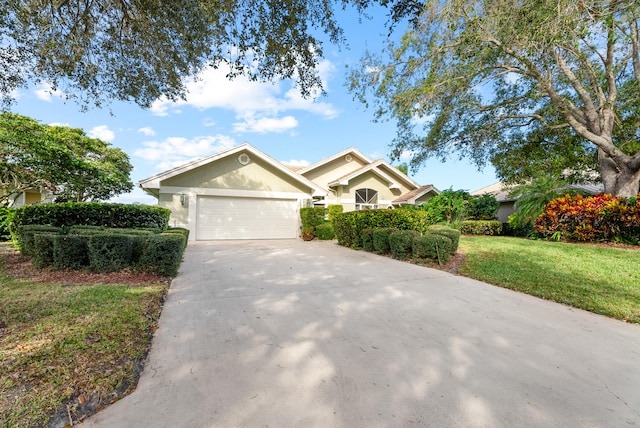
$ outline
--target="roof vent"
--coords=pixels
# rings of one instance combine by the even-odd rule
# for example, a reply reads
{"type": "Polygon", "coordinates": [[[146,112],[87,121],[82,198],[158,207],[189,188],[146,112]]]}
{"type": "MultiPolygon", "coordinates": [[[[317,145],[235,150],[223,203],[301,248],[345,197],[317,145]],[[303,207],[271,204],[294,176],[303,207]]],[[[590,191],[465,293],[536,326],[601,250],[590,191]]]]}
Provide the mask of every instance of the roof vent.
{"type": "Polygon", "coordinates": [[[245,153],[243,153],[238,156],[238,162],[243,165],[247,165],[250,161],[250,157],[245,153]]]}
{"type": "Polygon", "coordinates": [[[347,154],[344,158],[346,162],[351,162],[353,159],[351,155],[347,154]]]}

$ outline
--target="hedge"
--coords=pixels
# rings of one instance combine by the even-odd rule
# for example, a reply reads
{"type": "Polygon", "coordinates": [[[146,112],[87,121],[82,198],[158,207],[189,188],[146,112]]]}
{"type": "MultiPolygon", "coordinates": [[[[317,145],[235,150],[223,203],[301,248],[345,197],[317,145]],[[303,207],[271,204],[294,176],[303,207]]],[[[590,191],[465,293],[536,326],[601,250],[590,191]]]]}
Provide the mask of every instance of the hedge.
{"type": "Polygon", "coordinates": [[[401,260],[408,258],[412,253],[412,243],[415,237],[420,236],[418,232],[407,230],[398,230],[389,234],[388,240],[391,253],[394,258],[401,260]]]}
{"type": "Polygon", "coordinates": [[[89,265],[88,244],[89,236],[83,235],[55,235],[53,239],[53,265],[55,269],[60,270],[68,269],[77,270],[85,268],[89,265]]]}
{"type": "Polygon", "coordinates": [[[453,249],[454,246],[452,240],[446,236],[433,233],[428,233],[423,236],[417,237],[412,241],[412,255],[417,258],[427,258],[435,260],[440,264],[446,263],[454,252],[453,249]]]}
{"type": "Polygon", "coordinates": [[[131,236],[111,233],[104,233],[90,236],[88,240],[89,260],[89,266],[91,271],[105,273],[119,271],[131,266],[132,262],[133,239],[131,236]]]}
{"type": "Polygon", "coordinates": [[[342,213],[343,213],[343,206],[339,204],[329,204],[328,207],[327,211],[328,215],[328,220],[333,223],[333,219],[338,215],[342,213]]]}
{"type": "Polygon", "coordinates": [[[150,235],[146,240],[144,246],[138,265],[141,270],[167,276],[173,277],[177,275],[179,266],[182,259],[183,250],[185,247],[185,238],[182,234],[174,233],[163,233],[155,235],[150,235]]]}
{"type": "Polygon", "coordinates": [[[101,226],[112,228],[155,228],[163,230],[167,228],[170,214],[170,210],[161,207],[133,204],[121,204],[90,202],[65,202],[67,203],[39,204],[30,205],[16,209],[13,217],[12,228],[19,228],[25,225],[48,225],[60,227],[68,227],[79,225],[101,226]]]}
{"type": "Polygon", "coordinates": [[[10,240],[11,236],[9,226],[12,220],[14,209],[5,207],[0,207],[0,240],[5,241],[10,240]]]}
{"type": "Polygon", "coordinates": [[[54,238],[57,234],[50,232],[41,232],[33,235],[32,260],[34,267],[41,269],[47,267],[53,264],[54,260],[53,244],[54,238]]]}
{"type": "Polygon", "coordinates": [[[502,235],[503,231],[503,226],[501,222],[496,220],[466,220],[461,223],[460,231],[462,234],[477,235],[483,235],[498,236],[502,235]]]}
{"type": "Polygon", "coordinates": [[[456,253],[458,249],[461,233],[459,230],[451,228],[447,226],[441,225],[434,225],[429,227],[429,233],[445,236],[451,239],[453,246],[451,250],[452,254],[456,253]]]}
{"type": "Polygon", "coordinates": [[[331,223],[327,222],[316,226],[314,235],[319,239],[322,240],[331,240],[335,238],[335,235],[333,227],[331,223]]]}
{"type": "Polygon", "coordinates": [[[374,251],[373,242],[373,229],[366,229],[362,231],[361,237],[361,241],[360,245],[364,250],[372,252],[374,251]]]}
{"type": "Polygon", "coordinates": [[[333,225],[338,244],[349,247],[357,247],[361,245],[361,240],[360,236],[365,229],[385,228],[389,227],[400,230],[414,230],[420,233],[426,232],[429,226],[434,223],[432,215],[426,211],[397,209],[379,209],[373,210],[352,211],[340,214],[335,217],[333,221],[333,225]]]}
{"type": "Polygon", "coordinates": [[[391,228],[374,228],[372,234],[373,248],[377,253],[382,254],[386,254],[390,252],[389,236],[398,229],[391,228]]]}
{"type": "Polygon", "coordinates": [[[310,207],[308,208],[301,208],[300,211],[301,222],[303,228],[312,228],[315,229],[319,225],[326,222],[327,209],[323,207],[310,207]]]}
{"type": "Polygon", "coordinates": [[[26,256],[33,256],[34,235],[44,232],[55,233],[62,233],[62,228],[42,225],[29,225],[19,228],[16,232],[16,242],[21,253],[26,256]]]}

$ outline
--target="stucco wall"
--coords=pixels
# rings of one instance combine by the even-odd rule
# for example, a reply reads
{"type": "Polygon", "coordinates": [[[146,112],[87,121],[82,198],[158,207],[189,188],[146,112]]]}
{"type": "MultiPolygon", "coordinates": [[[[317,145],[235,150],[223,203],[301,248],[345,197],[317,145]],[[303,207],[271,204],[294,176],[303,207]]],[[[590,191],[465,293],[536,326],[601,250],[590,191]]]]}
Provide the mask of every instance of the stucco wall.
{"type": "Polygon", "coordinates": [[[185,194],[185,205],[183,206],[181,202],[181,194],[173,194],[161,193],[158,200],[158,206],[160,207],[169,209],[171,212],[169,223],[170,226],[175,227],[183,226],[188,224],[189,204],[189,197],[185,194]]]}
{"type": "MultiPolygon", "coordinates": [[[[391,201],[397,198],[410,190],[402,185],[399,189],[390,189],[388,181],[369,171],[351,180],[348,185],[342,187],[341,199],[348,199],[355,200],[355,194],[356,190],[366,188],[373,189],[378,191],[378,201],[391,201]]],[[[379,208],[387,208],[382,206],[379,208]]]]}
{"type": "Polygon", "coordinates": [[[364,166],[364,163],[354,156],[351,162],[347,162],[343,156],[304,174],[305,178],[306,178],[320,186],[327,188],[329,183],[352,172],[357,170],[364,166]]]}

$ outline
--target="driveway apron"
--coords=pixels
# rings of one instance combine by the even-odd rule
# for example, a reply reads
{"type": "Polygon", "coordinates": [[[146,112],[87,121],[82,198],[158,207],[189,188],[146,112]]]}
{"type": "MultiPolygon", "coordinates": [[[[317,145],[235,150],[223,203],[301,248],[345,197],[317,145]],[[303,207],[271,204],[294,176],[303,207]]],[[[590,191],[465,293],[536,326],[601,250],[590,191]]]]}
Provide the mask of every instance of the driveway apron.
{"type": "Polygon", "coordinates": [[[179,275],[174,279],[154,338],[150,355],[136,391],[85,421],[85,427],[567,427],[619,427],[640,425],[640,327],[443,272],[340,246],[330,242],[276,241],[226,241],[189,243],[179,275]]]}

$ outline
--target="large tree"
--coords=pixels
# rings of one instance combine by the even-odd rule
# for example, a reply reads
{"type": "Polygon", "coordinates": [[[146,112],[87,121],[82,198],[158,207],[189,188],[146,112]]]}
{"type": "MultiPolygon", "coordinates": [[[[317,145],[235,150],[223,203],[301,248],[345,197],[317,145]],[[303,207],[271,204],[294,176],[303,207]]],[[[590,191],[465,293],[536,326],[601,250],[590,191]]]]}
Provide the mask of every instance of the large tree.
{"type": "Polygon", "coordinates": [[[17,194],[34,189],[51,193],[56,200],[71,200],[76,201],[105,200],[131,190],[134,186],[129,177],[132,167],[126,153],[101,140],[88,137],[82,130],[63,126],[51,126],[42,124],[30,118],[10,113],[0,113],[0,206],[7,206],[17,194]]]}
{"type": "Polygon", "coordinates": [[[0,92],[10,101],[12,90],[32,81],[45,83],[81,100],[85,104],[112,99],[133,101],[142,106],[148,106],[162,95],[174,100],[184,95],[184,78],[195,74],[206,65],[231,64],[230,77],[242,73],[259,79],[295,78],[302,93],[307,95],[321,87],[317,66],[322,53],[321,37],[337,42],[342,41],[342,32],[335,20],[334,9],[336,5],[346,5],[351,0],[252,0],[234,1],[200,0],[175,0],[168,2],[153,0],[122,1],[118,0],[1,0],[0,5],[0,92]]]}
{"type": "Polygon", "coordinates": [[[586,141],[596,153],[598,166],[605,191],[620,196],[638,195],[640,179],[639,113],[640,109],[640,3],[636,0],[431,0],[423,2],[403,0],[400,16],[410,15],[412,26],[399,42],[390,44],[388,56],[366,55],[361,69],[352,73],[352,88],[361,100],[375,104],[377,119],[392,118],[398,122],[398,135],[393,145],[396,156],[407,150],[414,152],[412,167],[417,167],[429,156],[445,156],[453,151],[470,157],[480,165],[504,148],[505,142],[535,142],[534,133],[546,136],[538,141],[553,145],[555,153],[579,144],[586,141]]]}

